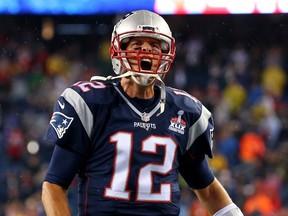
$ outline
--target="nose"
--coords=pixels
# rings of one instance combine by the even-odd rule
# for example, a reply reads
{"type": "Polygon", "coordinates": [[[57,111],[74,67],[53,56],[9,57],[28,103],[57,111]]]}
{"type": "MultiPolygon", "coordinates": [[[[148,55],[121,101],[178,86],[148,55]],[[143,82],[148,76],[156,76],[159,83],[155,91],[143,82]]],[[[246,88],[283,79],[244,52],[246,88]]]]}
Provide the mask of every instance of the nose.
{"type": "Polygon", "coordinates": [[[148,42],[144,42],[141,47],[141,50],[145,52],[152,52],[152,47],[148,42]]]}

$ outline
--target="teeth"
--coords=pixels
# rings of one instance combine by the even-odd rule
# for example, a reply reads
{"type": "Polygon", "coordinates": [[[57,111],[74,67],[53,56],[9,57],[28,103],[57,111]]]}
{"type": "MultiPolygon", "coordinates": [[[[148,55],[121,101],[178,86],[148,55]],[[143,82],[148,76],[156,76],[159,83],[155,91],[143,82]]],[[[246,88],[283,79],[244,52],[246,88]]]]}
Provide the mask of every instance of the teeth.
{"type": "Polygon", "coordinates": [[[143,61],[151,63],[152,62],[151,59],[142,59],[141,62],[143,61]]]}

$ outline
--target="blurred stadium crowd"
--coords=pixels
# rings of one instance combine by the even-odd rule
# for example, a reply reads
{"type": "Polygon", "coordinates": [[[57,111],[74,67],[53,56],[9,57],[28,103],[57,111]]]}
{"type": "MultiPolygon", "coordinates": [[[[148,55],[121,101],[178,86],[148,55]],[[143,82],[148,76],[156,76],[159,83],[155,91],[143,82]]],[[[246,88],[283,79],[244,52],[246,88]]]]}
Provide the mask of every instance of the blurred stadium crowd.
{"type": "MultiPolygon", "coordinates": [[[[288,70],[288,16],[258,18],[198,17],[167,17],[177,41],[177,55],[175,63],[166,78],[166,85],[186,90],[204,103],[213,113],[215,122],[214,147],[214,159],[209,161],[217,176],[246,216],[280,216],[288,215],[288,90],[287,82],[288,70]]],[[[40,18],[10,18],[1,23],[0,38],[0,183],[0,216],[44,216],[41,200],[41,184],[53,147],[41,141],[48,125],[54,102],[66,87],[80,80],[89,80],[91,76],[113,74],[108,50],[110,41],[110,32],[103,27],[103,34],[77,35],[56,35],[52,40],[44,40],[41,36],[41,27],[37,26],[40,18]]],[[[182,201],[181,216],[206,216],[206,213],[186,184],[182,182],[182,201]]],[[[77,180],[76,178],[68,192],[70,202],[75,204],[77,200],[76,190],[77,180]]],[[[112,30],[113,22],[105,27],[112,30]]]]}

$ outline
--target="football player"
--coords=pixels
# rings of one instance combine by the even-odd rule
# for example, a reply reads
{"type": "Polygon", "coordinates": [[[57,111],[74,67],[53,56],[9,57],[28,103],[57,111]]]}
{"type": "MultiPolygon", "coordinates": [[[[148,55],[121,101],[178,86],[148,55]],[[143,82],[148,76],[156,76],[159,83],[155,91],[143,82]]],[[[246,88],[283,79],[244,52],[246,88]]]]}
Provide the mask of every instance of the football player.
{"type": "Polygon", "coordinates": [[[112,35],[110,51],[113,69],[117,76],[113,77],[94,77],[89,81],[80,81],[65,90],[55,103],[53,114],[44,139],[56,145],[44,181],[42,191],[42,199],[47,216],[62,215],[72,215],[66,193],[66,191],[76,174],[79,180],[78,191],[79,195],[78,206],[78,215],[104,215],[138,215],[153,216],[160,215],[167,216],[180,214],[180,190],[178,180],[180,174],[196,194],[211,215],[238,216],[242,215],[241,211],[233,202],[225,190],[213,174],[207,163],[207,156],[212,158],[213,134],[214,126],[211,114],[201,102],[184,91],[175,88],[165,87],[163,79],[175,57],[175,42],[168,25],[162,17],[152,12],[144,10],[140,10],[128,14],[115,25],[112,35]]]}

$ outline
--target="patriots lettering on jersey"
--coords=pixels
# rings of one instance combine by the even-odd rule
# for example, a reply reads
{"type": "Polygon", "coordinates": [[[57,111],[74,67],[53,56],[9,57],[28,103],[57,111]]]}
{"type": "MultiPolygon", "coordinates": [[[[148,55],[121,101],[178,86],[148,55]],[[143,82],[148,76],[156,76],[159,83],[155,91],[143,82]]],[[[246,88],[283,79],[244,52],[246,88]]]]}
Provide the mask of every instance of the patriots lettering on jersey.
{"type": "Polygon", "coordinates": [[[67,116],[62,113],[58,112],[54,112],[50,121],[50,123],[56,132],[59,139],[62,138],[66,131],[69,127],[71,124],[73,120],[73,118],[67,116]]]}
{"type": "Polygon", "coordinates": [[[181,118],[181,117],[184,113],[183,109],[182,111],[181,109],[178,113],[178,117],[175,117],[170,119],[170,123],[169,130],[176,132],[183,135],[186,127],[186,122],[182,119],[181,118]]]}
{"type": "Polygon", "coordinates": [[[134,127],[138,127],[143,128],[148,131],[151,127],[151,129],[156,129],[156,124],[152,123],[138,122],[134,122],[134,127]]]}

